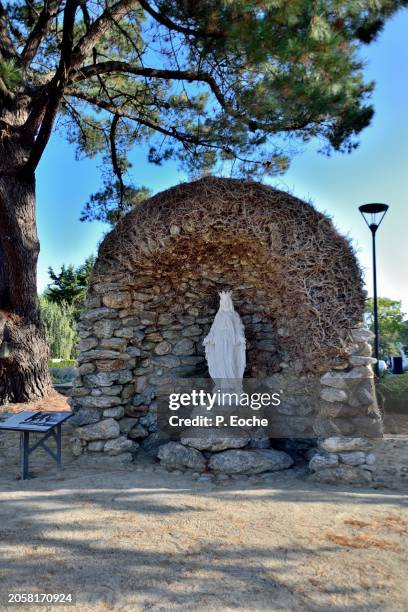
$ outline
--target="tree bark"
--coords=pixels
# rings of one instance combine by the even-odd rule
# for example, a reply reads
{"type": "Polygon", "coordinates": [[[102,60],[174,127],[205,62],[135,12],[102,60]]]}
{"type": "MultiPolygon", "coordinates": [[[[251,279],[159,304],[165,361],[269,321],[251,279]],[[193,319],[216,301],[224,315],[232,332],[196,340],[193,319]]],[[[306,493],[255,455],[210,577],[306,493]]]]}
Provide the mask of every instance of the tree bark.
{"type": "MultiPolygon", "coordinates": [[[[35,216],[35,176],[24,174],[24,168],[32,143],[32,138],[17,125],[21,121],[15,121],[13,127],[7,122],[0,120],[0,318],[0,403],[28,401],[45,397],[51,390],[51,382],[48,367],[49,353],[44,326],[41,320],[37,295],[36,273],[39,248],[35,216]]],[[[20,119],[18,112],[14,118],[20,119]]]]}

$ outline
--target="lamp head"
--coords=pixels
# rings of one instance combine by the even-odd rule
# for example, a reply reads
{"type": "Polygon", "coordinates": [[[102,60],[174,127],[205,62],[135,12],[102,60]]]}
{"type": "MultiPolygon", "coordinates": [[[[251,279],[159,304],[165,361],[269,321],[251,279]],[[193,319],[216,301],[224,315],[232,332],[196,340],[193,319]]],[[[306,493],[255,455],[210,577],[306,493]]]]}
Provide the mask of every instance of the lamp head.
{"type": "Polygon", "coordinates": [[[370,203],[359,206],[359,209],[367,225],[370,229],[373,234],[375,234],[383,219],[389,207],[389,206],[383,203],[370,203]]]}

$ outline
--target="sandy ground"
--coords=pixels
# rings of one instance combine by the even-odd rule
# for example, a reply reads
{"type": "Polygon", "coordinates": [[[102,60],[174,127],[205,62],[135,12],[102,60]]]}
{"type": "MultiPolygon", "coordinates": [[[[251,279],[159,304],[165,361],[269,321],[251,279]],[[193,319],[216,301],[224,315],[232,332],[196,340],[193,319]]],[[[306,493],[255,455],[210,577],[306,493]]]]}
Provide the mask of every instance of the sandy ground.
{"type": "MultiPolygon", "coordinates": [[[[379,488],[366,490],[317,485],[307,482],[301,469],[277,473],[266,478],[244,478],[224,484],[197,482],[187,475],[169,474],[146,458],[129,467],[103,469],[90,459],[66,460],[66,467],[60,474],[45,456],[32,462],[36,478],[23,482],[16,480],[18,465],[13,453],[13,461],[0,473],[0,611],[16,608],[7,606],[8,593],[71,593],[76,603],[67,607],[48,606],[48,610],[75,610],[83,612],[169,610],[221,611],[236,610],[308,610],[341,612],[382,610],[395,612],[408,610],[408,517],[406,492],[379,488]]],[[[65,397],[55,394],[24,409],[64,410],[68,408],[65,397]]],[[[24,610],[46,610],[45,606],[25,605],[24,610]]],[[[12,411],[22,410],[22,405],[14,405],[12,411]]]]}
{"type": "Polygon", "coordinates": [[[0,407],[0,412],[14,413],[22,411],[34,411],[38,410],[47,411],[70,411],[71,409],[68,403],[68,398],[54,390],[53,390],[50,395],[38,400],[22,403],[11,403],[1,406],[0,407]]]}
{"type": "MultiPolygon", "coordinates": [[[[408,525],[407,500],[402,492],[384,490],[354,490],[338,487],[319,487],[305,482],[302,474],[293,470],[257,480],[240,479],[227,485],[197,482],[187,475],[168,474],[158,466],[147,462],[106,472],[91,466],[71,465],[60,474],[54,470],[45,476],[22,482],[9,477],[0,478],[0,531],[1,565],[0,610],[7,610],[7,592],[72,593],[77,603],[68,609],[81,611],[198,610],[332,610],[336,611],[383,610],[396,612],[408,609],[408,525]]],[[[46,609],[30,605],[25,610],[46,609]]]]}

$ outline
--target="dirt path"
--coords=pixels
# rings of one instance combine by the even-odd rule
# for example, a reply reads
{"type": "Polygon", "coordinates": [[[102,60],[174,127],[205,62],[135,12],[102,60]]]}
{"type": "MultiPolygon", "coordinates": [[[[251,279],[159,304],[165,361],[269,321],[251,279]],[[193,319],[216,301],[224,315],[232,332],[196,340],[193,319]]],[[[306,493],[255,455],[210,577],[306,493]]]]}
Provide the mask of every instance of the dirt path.
{"type": "MultiPolygon", "coordinates": [[[[255,483],[244,479],[225,486],[196,482],[189,477],[164,473],[159,467],[148,464],[105,473],[91,468],[86,474],[71,465],[68,473],[22,482],[3,479],[0,496],[1,574],[1,610],[6,610],[5,595],[8,591],[31,592],[73,592],[77,604],[69,609],[92,611],[187,610],[348,610],[408,610],[407,570],[408,516],[403,492],[382,490],[348,490],[341,488],[320,488],[303,482],[300,474],[286,472],[255,483]]],[[[25,610],[42,608],[25,606],[25,610]]]]}

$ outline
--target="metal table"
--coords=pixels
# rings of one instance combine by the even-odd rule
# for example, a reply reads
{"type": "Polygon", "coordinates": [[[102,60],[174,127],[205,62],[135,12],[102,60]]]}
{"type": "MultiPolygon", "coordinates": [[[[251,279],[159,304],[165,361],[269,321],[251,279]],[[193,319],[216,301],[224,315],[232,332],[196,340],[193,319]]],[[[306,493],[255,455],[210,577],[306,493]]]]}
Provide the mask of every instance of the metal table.
{"type": "Polygon", "coordinates": [[[24,411],[11,416],[4,421],[0,423],[0,430],[20,431],[20,459],[21,479],[27,479],[29,476],[29,456],[37,447],[42,447],[56,462],[60,469],[62,466],[62,454],[61,450],[62,442],[62,423],[71,417],[73,413],[67,412],[46,412],[38,411],[36,412],[24,411]],[[45,434],[30,447],[30,432],[45,434]],[[44,442],[51,438],[55,439],[56,445],[56,453],[44,442]]]}

